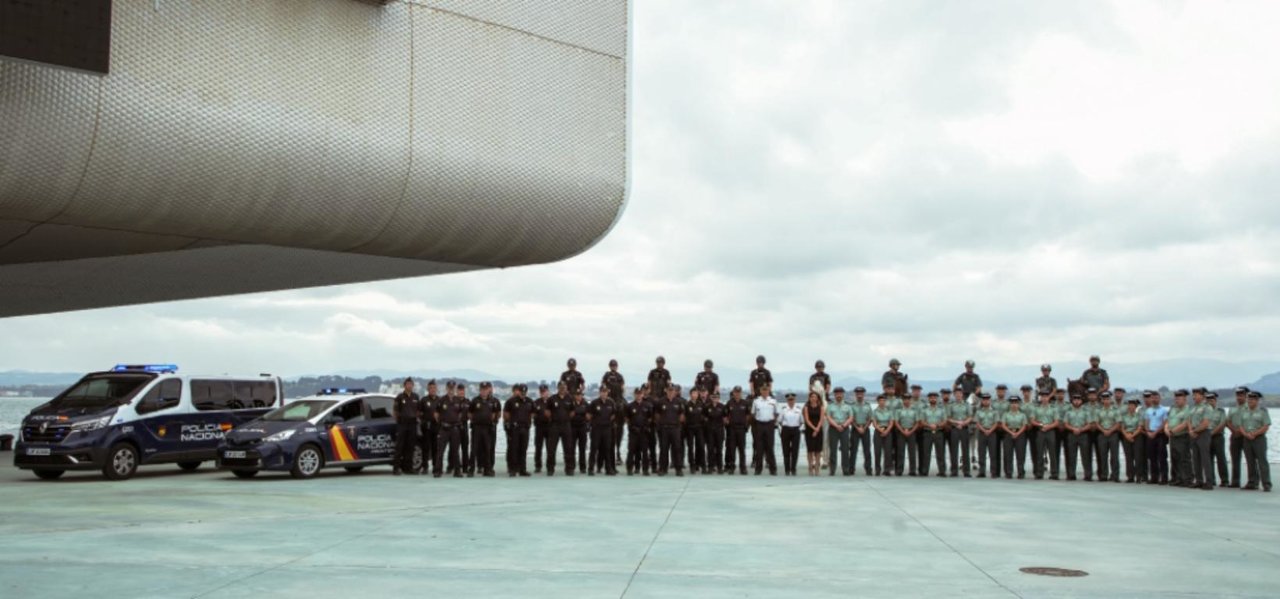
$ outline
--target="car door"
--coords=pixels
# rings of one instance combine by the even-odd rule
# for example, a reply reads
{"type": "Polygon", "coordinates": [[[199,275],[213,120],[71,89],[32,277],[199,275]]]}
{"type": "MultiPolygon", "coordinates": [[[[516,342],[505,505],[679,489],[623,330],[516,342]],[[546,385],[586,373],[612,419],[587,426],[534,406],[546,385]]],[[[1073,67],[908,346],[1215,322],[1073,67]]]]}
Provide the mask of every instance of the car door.
{"type": "Polygon", "coordinates": [[[358,430],[357,451],[361,459],[370,460],[388,460],[394,456],[395,441],[394,437],[395,429],[395,421],[393,415],[394,399],[386,396],[370,396],[364,400],[367,414],[367,420],[358,430]]]}
{"type": "Polygon", "coordinates": [[[354,398],[345,401],[331,411],[325,420],[326,431],[325,435],[328,439],[328,445],[325,449],[327,455],[327,461],[332,463],[354,461],[359,459],[357,447],[357,441],[360,430],[366,425],[365,407],[362,399],[354,398]]]}

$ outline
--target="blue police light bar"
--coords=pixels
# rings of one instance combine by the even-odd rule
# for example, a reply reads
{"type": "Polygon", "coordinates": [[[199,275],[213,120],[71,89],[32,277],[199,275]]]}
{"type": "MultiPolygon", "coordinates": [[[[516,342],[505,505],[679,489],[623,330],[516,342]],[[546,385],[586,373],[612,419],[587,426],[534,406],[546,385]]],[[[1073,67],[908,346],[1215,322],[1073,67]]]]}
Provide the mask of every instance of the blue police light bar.
{"type": "Polygon", "coordinates": [[[178,366],[171,364],[117,364],[112,369],[113,372],[123,372],[136,371],[158,373],[173,373],[178,370],[178,366]]]}
{"type": "Polygon", "coordinates": [[[349,394],[359,394],[366,393],[366,390],[362,388],[324,388],[319,393],[319,395],[349,394]]]}

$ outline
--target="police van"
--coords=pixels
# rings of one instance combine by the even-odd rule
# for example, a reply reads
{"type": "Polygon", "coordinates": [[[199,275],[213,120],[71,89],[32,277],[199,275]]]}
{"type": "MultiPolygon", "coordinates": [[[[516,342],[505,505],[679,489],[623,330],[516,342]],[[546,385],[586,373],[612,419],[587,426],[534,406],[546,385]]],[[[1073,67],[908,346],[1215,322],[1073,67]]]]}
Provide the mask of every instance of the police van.
{"type": "Polygon", "coordinates": [[[32,471],[41,479],[57,479],[67,470],[100,470],[107,479],[120,480],[131,478],[139,465],[174,463],[184,470],[193,472],[202,462],[216,459],[217,446],[226,432],[282,404],[282,382],[268,373],[255,376],[227,376],[179,375],[175,364],[119,365],[106,371],[90,373],[48,402],[32,410],[22,423],[14,455],[15,467],[32,471]]]}
{"type": "MultiPolygon", "coordinates": [[[[251,478],[261,471],[289,471],[294,478],[310,478],[326,467],[342,467],[354,474],[368,466],[392,464],[395,454],[395,420],[393,414],[394,396],[370,393],[362,389],[329,388],[309,397],[297,399],[227,433],[218,448],[218,467],[232,471],[236,477],[251,478]]],[[[415,470],[423,467],[426,459],[419,448],[414,448],[413,465],[415,470]]]]}

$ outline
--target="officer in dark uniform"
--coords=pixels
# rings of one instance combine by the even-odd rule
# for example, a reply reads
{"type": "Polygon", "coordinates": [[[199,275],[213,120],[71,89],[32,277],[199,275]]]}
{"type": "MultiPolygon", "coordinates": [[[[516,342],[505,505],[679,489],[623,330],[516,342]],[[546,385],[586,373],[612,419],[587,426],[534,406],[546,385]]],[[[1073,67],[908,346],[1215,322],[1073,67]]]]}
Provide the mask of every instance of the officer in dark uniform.
{"type": "Polygon", "coordinates": [[[1041,376],[1036,379],[1035,383],[1037,394],[1047,393],[1052,396],[1058,391],[1058,385],[1056,379],[1051,376],[1052,368],[1050,364],[1046,363],[1041,365],[1041,376]]]}
{"type": "Polygon", "coordinates": [[[647,383],[649,387],[649,396],[652,398],[665,398],[667,389],[671,381],[671,374],[665,367],[665,358],[662,356],[658,356],[655,361],[657,366],[648,373],[647,383]]]}
{"type": "Polygon", "coordinates": [[[480,384],[480,395],[472,400],[469,411],[472,435],[472,470],[467,473],[471,477],[475,471],[479,471],[484,477],[495,477],[494,465],[496,458],[496,429],[502,410],[501,402],[492,395],[492,384],[487,381],[480,384]]]}
{"type": "Polygon", "coordinates": [[[393,413],[396,425],[396,432],[395,459],[393,463],[393,474],[399,476],[402,471],[413,472],[412,458],[414,450],[417,445],[417,433],[419,428],[418,413],[420,406],[420,398],[414,391],[415,384],[412,378],[405,378],[403,384],[403,391],[395,397],[393,413]]]}
{"type": "Polygon", "coordinates": [[[546,400],[545,405],[545,415],[548,421],[547,452],[547,459],[546,464],[548,476],[553,476],[555,472],[557,445],[563,446],[565,474],[572,477],[575,465],[572,426],[574,403],[572,399],[567,393],[567,385],[559,382],[557,393],[546,400]]]}
{"type": "Polygon", "coordinates": [[[580,392],[585,392],[585,380],[581,372],[576,369],[576,359],[570,357],[567,362],[567,370],[562,373],[560,377],[560,382],[565,383],[570,394],[572,395],[580,392]]]}
{"type": "Polygon", "coordinates": [[[601,386],[609,389],[609,398],[614,402],[616,413],[619,417],[615,418],[615,422],[613,435],[615,459],[615,463],[622,461],[621,450],[625,425],[622,415],[626,405],[625,392],[625,379],[618,369],[618,361],[612,358],[609,362],[609,369],[602,377],[601,386]]]}
{"type": "MultiPolygon", "coordinates": [[[[888,389],[887,394],[897,395],[896,388],[901,380],[905,386],[907,378],[906,374],[900,372],[901,362],[896,358],[892,358],[889,363],[889,370],[882,374],[881,387],[888,389]]],[[[890,407],[896,410],[899,407],[891,403],[890,407]]]]}
{"type": "Polygon", "coordinates": [[[471,443],[469,429],[467,422],[470,415],[469,409],[470,405],[470,401],[466,396],[466,383],[462,381],[458,381],[454,383],[453,391],[453,395],[464,404],[463,417],[464,423],[459,429],[462,466],[464,473],[473,474],[474,461],[471,452],[471,443]]]}
{"type": "Polygon", "coordinates": [[[1094,355],[1089,358],[1090,363],[1090,367],[1082,372],[1081,379],[1087,386],[1097,390],[1098,392],[1110,390],[1110,383],[1109,376],[1106,370],[1099,367],[1100,363],[1100,356],[1094,355]]]}
{"type": "Polygon", "coordinates": [[[711,391],[710,398],[703,407],[704,431],[704,436],[706,451],[706,458],[704,464],[704,474],[710,474],[713,470],[717,474],[723,474],[726,419],[726,412],[725,405],[720,401],[721,397],[719,391],[711,391]]]}
{"type": "Polygon", "coordinates": [[[829,374],[825,372],[825,363],[822,359],[815,362],[815,371],[809,378],[809,390],[813,390],[815,382],[821,383],[822,388],[823,400],[829,402],[831,399],[831,379],[829,374]]]}
{"type": "Polygon", "coordinates": [[[550,396],[549,389],[546,384],[539,384],[539,397],[533,400],[533,415],[534,430],[533,434],[535,453],[535,473],[541,473],[543,464],[543,449],[548,443],[549,425],[548,408],[547,404],[550,396]]]}
{"type": "Polygon", "coordinates": [[[667,397],[659,401],[654,407],[655,424],[659,430],[659,442],[660,448],[659,467],[658,471],[659,475],[666,475],[670,468],[675,468],[677,476],[683,476],[683,464],[681,436],[681,430],[685,419],[686,407],[677,394],[677,387],[672,386],[667,388],[667,397]]]}
{"type": "Polygon", "coordinates": [[[709,359],[704,361],[704,370],[696,375],[694,387],[708,394],[719,392],[720,381],[718,375],[713,370],[713,361],[709,359]]]}
{"type": "Polygon", "coordinates": [[[686,451],[691,475],[705,470],[706,461],[704,409],[706,404],[702,398],[710,393],[696,387],[691,392],[691,399],[687,403],[685,422],[682,433],[686,441],[686,451]]]}
{"type": "Polygon", "coordinates": [[[749,374],[749,387],[753,398],[758,396],[765,385],[771,385],[773,381],[770,371],[765,367],[766,359],[763,355],[756,356],[756,368],[749,374]]]}
{"type": "Polygon", "coordinates": [[[735,386],[731,392],[730,400],[725,404],[726,434],[726,446],[725,467],[729,474],[733,474],[735,467],[735,462],[740,467],[739,475],[748,475],[745,448],[746,432],[750,426],[751,416],[751,404],[742,397],[742,390],[741,386],[735,386]]]}
{"type": "Polygon", "coordinates": [[[587,416],[590,426],[591,435],[590,452],[588,464],[588,476],[594,476],[596,469],[608,476],[613,476],[617,475],[613,437],[615,420],[620,419],[615,403],[611,397],[609,387],[601,386],[599,397],[589,404],[587,416]]]}
{"type": "Polygon", "coordinates": [[[632,402],[625,407],[624,416],[628,429],[628,450],[626,464],[628,476],[641,472],[648,477],[651,469],[656,470],[648,441],[649,437],[649,429],[652,425],[653,413],[651,402],[646,399],[642,389],[637,388],[632,402]]]}
{"type": "Polygon", "coordinates": [[[529,432],[535,411],[534,402],[524,395],[527,388],[524,384],[518,384],[513,387],[513,393],[504,406],[503,419],[507,442],[506,459],[509,477],[522,476],[529,476],[527,469],[527,454],[529,443],[529,432]]]}
{"type": "Polygon", "coordinates": [[[437,382],[432,378],[427,385],[427,394],[420,400],[419,409],[420,435],[419,439],[422,455],[422,467],[419,473],[425,475],[430,473],[432,469],[432,463],[435,455],[438,435],[437,424],[434,418],[436,404],[439,400],[437,382]]]}
{"type": "MultiPolygon", "coordinates": [[[[437,478],[441,477],[444,471],[444,454],[448,451],[448,469],[457,479],[462,477],[463,465],[460,458],[461,430],[466,424],[465,416],[469,408],[468,402],[452,393],[448,393],[437,402],[434,417],[437,423],[439,437],[434,458],[433,476],[437,478]]],[[[451,392],[454,388],[451,382],[448,387],[451,392]]]]}
{"type": "Polygon", "coordinates": [[[972,394],[981,392],[983,384],[980,376],[974,371],[975,363],[973,360],[966,360],[965,365],[965,372],[961,373],[954,381],[953,387],[961,387],[964,399],[972,394]]]}
{"type": "MultiPolygon", "coordinates": [[[[589,465],[588,459],[588,447],[591,428],[588,416],[588,406],[582,391],[573,392],[571,427],[573,445],[577,450],[576,471],[581,472],[587,469],[589,465]]],[[[573,475],[573,471],[568,471],[569,475],[573,475]]]]}

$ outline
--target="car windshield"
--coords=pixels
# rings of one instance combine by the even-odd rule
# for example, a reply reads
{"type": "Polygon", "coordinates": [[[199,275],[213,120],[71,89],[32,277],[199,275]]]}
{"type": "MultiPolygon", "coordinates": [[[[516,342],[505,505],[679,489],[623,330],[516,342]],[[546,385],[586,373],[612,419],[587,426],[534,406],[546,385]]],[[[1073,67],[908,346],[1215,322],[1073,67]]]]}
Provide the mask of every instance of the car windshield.
{"type": "Polygon", "coordinates": [[[50,405],[55,408],[107,408],[127,404],[134,395],[155,377],[143,375],[117,375],[111,374],[86,377],[51,401],[50,405]]]}
{"type": "Polygon", "coordinates": [[[260,418],[266,421],[275,421],[298,422],[309,420],[323,413],[338,402],[331,400],[302,400],[292,402],[280,408],[275,409],[260,418]]]}

